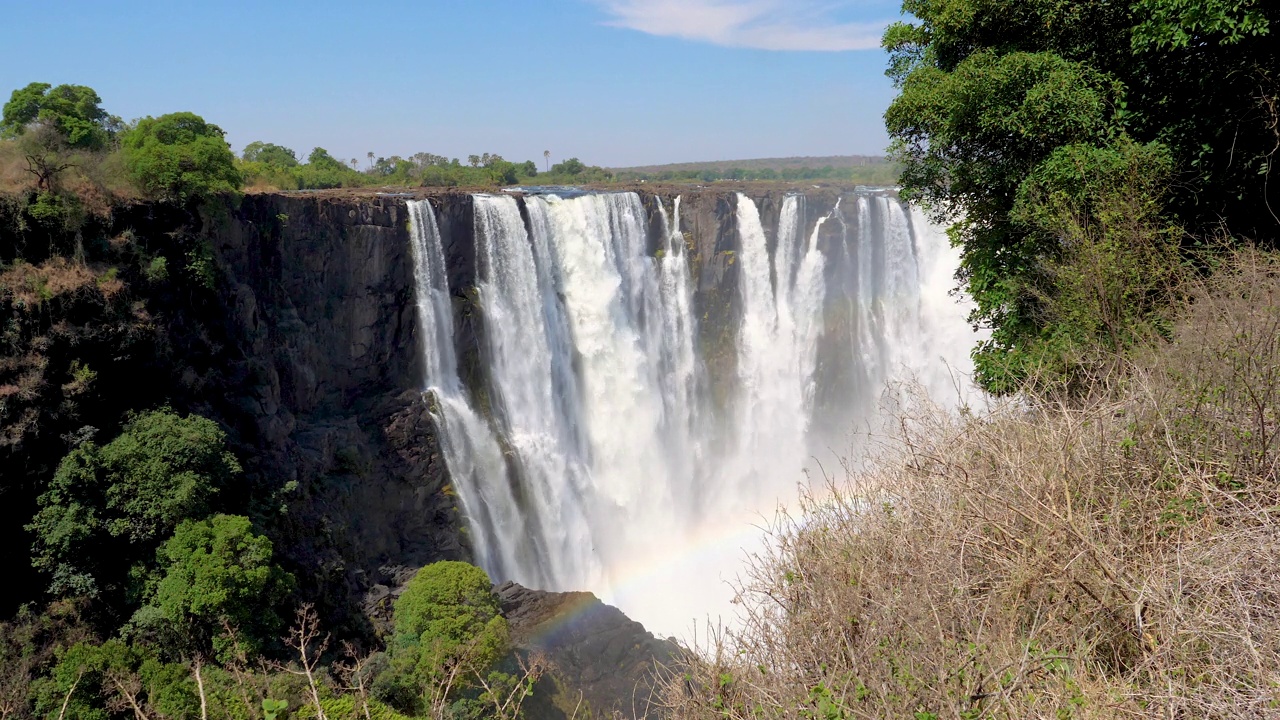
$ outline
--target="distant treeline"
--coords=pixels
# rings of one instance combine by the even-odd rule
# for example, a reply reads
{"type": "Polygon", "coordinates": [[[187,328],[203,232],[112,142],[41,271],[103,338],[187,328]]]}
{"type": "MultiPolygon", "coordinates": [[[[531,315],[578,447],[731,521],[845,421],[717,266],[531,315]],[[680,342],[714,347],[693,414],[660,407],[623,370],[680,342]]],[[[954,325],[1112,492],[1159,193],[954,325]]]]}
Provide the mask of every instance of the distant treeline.
{"type": "Polygon", "coordinates": [[[530,184],[559,184],[574,185],[649,182],[780,181],[834,180],[882,185],[895,184],[899,167],[880,157],[835,157],[762,159],[614,169],[588,165],[572,157],[541,172],[533,160],[516,163],[490,153],[468,156],[467,161],[424,152],[408,156],[375,157],[371,152],[363,159],[338,160],[323,148],[314,148],[303,162],[294,151],[276,144],[253,142],[244,149],[239,165],[248,188],[289,190],[381,186],[467,187],[530,184]]]}
{"type": "Polygon", "coordinates": [[[884,156],[850,155],[846,156],[798,156],[778,158],[767,158],[673,163],[667,164],[610,168],[617,173],[637,173],[647,175],[653,175],[669,172],[716,170],[726,171],[731,169],[752,170],[772,169],[776,171],[830,167],[835,169],[850,168],[888,164],[888,159],[884,156]]]}
{"type": "Polygon", "coordinates": [[[459,159],[421,152],[406,158],[400,156],[376,157],[370,152],[363,163],[356,157],[345,162],[336,158],[323,148],[314,148],[303,163],[292,149],[269,143],[252,142],[244,150],[238,163],[248,188],[288,190],[378,186],[471,187],[480,186],[505,186],[531,182],[570,184],[610,182],[613,174],[602,168],[585,165],[575,157],[551,166],[547,172],[539,173],[535,161],[511,162],[496,154],[470,155],[465,164],[459,159]]]}
{"type": "Polygon", "coordinates": [[[770,166],[768,160],[731,161],[700,164],[685,164],[647,168],[621,169],[613,171],[614,178],[621,182],[654,181],[686,182],[745,181],[781,181],[832,180],[847,181],[870,185],[889,185],[896,184],[900,166],[875,157],[874,161],[863,165],[785,165],[781,167],[770,166]]]}

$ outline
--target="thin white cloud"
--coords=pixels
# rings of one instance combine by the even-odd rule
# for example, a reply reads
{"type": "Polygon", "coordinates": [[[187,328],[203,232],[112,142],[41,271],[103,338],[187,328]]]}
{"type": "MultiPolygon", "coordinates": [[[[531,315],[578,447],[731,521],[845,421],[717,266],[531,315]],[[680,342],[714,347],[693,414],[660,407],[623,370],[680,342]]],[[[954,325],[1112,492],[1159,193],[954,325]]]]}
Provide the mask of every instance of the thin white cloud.
{"type": "Polygon", "coordinates": [[[841,22],[834,19],[833,12],[838,3],[820,0],[596,0],[611,17],[605,24],[655,35],[707,42],[723,46],[788,51],[846,51],[878,48],[886,22],[841,22]]]}

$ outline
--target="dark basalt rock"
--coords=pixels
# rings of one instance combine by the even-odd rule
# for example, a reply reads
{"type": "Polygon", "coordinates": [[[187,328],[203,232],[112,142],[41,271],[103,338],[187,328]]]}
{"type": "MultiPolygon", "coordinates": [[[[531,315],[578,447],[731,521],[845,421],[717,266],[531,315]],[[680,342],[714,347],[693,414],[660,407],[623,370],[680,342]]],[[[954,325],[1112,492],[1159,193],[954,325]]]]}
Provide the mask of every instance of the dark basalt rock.
{"type": "MultiPolygon", "coordinates": [[[[27,590],[0,597],[0,604],[15,606],[38,595],[21,526],[34,514],[35,501],[74,434],[91,425],[107,438],[118,429],[124,409],[147,409],[164,403],[213,418],[224,427],[245,469],[244,495],[309,598],[327,600],[320,608],[334,627],[349,623],[369,629],[357,606],[370,588],[395,586],[380,567],[416,567],[442,559],[472,558],[423,387],[406,202],[429,194],[438,218],[455,306],[455,335],[462,380],[483,397],[482,317],[475,305],[479,272],[471,195],[460,191],[416,191],[410,195],[338,192],[251,194],[200,210],[143,202],[116,208],[95,232],[103,238],[135,237],[120,251],[168,256],[172,268],[184,267],[200,248],[207,248],[214,271],[209,290],[127,276],[130,291],[109,302],[86,290],[78,305],[61,299],[37,313],[6,306],[11,327],[32,327],[9,352],[16,358],[37,355],[22,343],[45,343],[37,359],[48,366],[37,411],[9,398],[0,493],[6,499],[7,547],[0,559],[27,590]],[[57,391],[73,358],[83,360],[98,373],[98,389],[67,402],[57,391]]],[[[660,249],[658,199],[670,214],[677,194],[682,196],[680,226],[694,283],[701,347],[718,400],[725,400],[734,380],[738,295],[736,195],[733,189],[672,187],[639,190],[648,212],[652,251],[660,249]]],[[[805,234],[850,189],[806,190],[805,234]]],[[[758,203],[770,244],[786,189],[746,189],[758,203]]],[[[0,232],[0,258],[18,254],[39,263],[36,240],[0,232]]],[[[611,646],[573,642],[580,652],[612,652],[611,646]]],[[[13,221],[0,211],[0,225],[13,221]]]]}
{"type": "Polygon", "coordinates": [[[541,720],[555,720],[571,717],[580,699],[583,705],[577,716],[583,717],[588,707],[594,717],[612,717],[615,710],[626,717],[643,716],[652,692],[653,674],[658,663],[667,663],[678,650],[674,643],[658,639],[619,610],[603,603],[592,594],[581,592],[559,593],[532,590],[509,581],[495,588],[510,626],[513,645],[522,653],[543,652],[555,666],[550,676],[541,681],[526,707],[529,717],[541,720]]]}

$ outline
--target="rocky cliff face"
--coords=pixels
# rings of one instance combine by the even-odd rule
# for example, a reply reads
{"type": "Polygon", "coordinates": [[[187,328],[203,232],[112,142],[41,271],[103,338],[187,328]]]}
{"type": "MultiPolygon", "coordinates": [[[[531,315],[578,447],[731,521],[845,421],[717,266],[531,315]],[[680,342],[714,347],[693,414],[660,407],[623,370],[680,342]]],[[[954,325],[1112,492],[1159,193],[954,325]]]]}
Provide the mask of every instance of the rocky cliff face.
{"type": "Polygon", "coordinates": [[[357,200],[299,195],[250,195],[209,233],[220,272],[219,288],[230,346],[228,372],[240,380],[238,391],[218,408],[224,420],[236,429],[248,469],[262,486],[297,487],[282,499],[291,507],[281,535],[295,561],[313,571],[308,576],[317,584],[347,583],[358,592],[383,565],[420,565],[435,559],[466,557],[452,497],[442,491],[447,478],[425,403],[419,394],[421,372],[415,325],[412,269],[403,202],[375,197],[357,200]]]}
{"type": "MultiPolygon", "coordinates": [[[[469,558],[470,549],[422,389],[422,375],[406,203],[413,195],[330,192],[249,195],[196,215],[180,208],[145,203],[121,207],[92,229],[103,245],[88,253],[124,267],[124,292],[104,268],[64,269],[50,299],[33,304],[18,292],[2,292],[7,364],[0,368],[0,458],[5,462],[0,490],[7,503],[4,565],[29,573],[23,524],[34,513],[34,499],[75,438],[93,430],[106,439],[118,429],[122,409],[144,409],[168,402],[178,410],[211,416],[227,428],[247,474],[246,490],[309,595],[358,597],[377,585],[392,585],[400,571],[440,559],[469,558]],[[188,279],[155,280],[139,270],[153,256],[206,278],[206,287],[192,287],[188,279]],[[73,356],[88,363],[98,378],[88,390],[69,381],[73,356]]],[[[681,195],[681,225],[694,278],[704,353],[722,390],[732,380],[737,304],[735,192],[706,189],[640,189],[650,216],[651,248],[661,247],[659,204],[669,215],[681,195]]],[[[457,192],[432,192],[443,240],[464,381],[479,391],[485,383],[476,296],[478,269],[471,195],[457,192]]],[[[82,253],[80,236],[40,245],[0,217],[0,261],[82,253]]],[[[807,191],[806,234],[846,190],[807,191]]],[[[785,190],[752,191],[768,232],[775,228],[785,190]]]]}
{"type": "MultiPolygon", "coordinates": [[[[221,275],[219,286],[232,369],[239,386],[214,405],[225,422],[236,429],[248,467],[265,485],[297,484],[282,537],[299,539],[288,550],[319,584],[346,583],[356,595],[377,584],[390,584],[397,569],[448,558],[468,558],[469,548],[434,429],[424,401],[405,195],[361,196],[296,193],[249,196],[209,230],[221,275]]],[[[680,228],[688,246],[704,353],[723,392],[731,382],[735,361],[733,329],[738,326],[736,193],[707,190],[641,193],[651,217],[652,247],[659,247],[659,202],[669,215],[676,194],[682,195],[680,228]]],[[[474,308],[478,271],[471,197],[464,193],[433,193],[455,304],[456,339],[465,382],[482,391],[480,313],[474,308]]],[[[803,221],[805,237],[848,190],[807,191],[803,221]]],[[[786,190],[752,192],[771,244],[786,190]]],[[[824,226],[820,242],[833,243],[841,231],[837,222],[824,226]]]]}

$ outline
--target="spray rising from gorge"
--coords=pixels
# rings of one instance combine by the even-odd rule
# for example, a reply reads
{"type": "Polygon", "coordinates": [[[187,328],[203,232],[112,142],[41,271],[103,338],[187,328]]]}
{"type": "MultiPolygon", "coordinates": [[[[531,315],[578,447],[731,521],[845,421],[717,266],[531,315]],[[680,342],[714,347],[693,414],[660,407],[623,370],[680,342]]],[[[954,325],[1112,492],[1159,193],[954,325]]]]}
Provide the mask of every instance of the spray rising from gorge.
{"type": "Polygon", "coordinates": [[[767,227],[755,200],[732,195],[731,249],[721,250],[734,282],[701,294],[694,268],[706,260],[695,252],[697,227],[681,220],[681,198],[644,200],[636,193],[585,194],[578,197],[478,195],[472,197],[477,278],[474,288],[449,288],[443,239],[429,200],[409,203],[425,379],[450,475],[461,500],[477,559],[494,578],[551,590],[591,589],[658,631],[679,633],[692,618],[723,609],[731,594],[725,584],[763,517],[794,497],[807,460],[842,449],[853,423],[870,423],[887,382],[916,379],[941,400],[955,397],[955,373],[964,371],[973,339],[964,321],[966,309],[949,296],[956,259],[944,236],[888,192],[863,192],[841,197],[823,213],[811,212],[805,195],[783,197],[774,227],[767,227]],[[456,350],[455,298],[471,292],[480,315],[480,371],[468,387],[456,350]],[[709,296],[733,311],[710,312],[709,296]]]}

